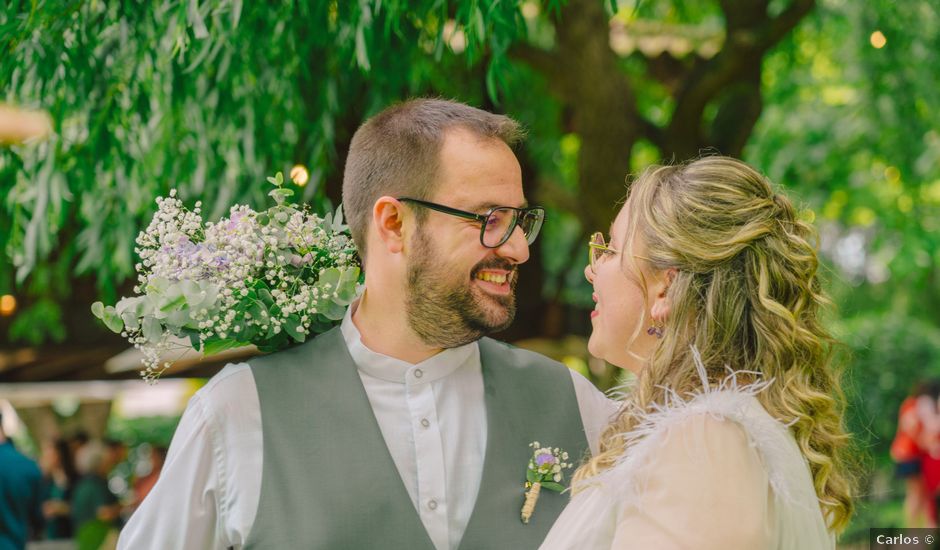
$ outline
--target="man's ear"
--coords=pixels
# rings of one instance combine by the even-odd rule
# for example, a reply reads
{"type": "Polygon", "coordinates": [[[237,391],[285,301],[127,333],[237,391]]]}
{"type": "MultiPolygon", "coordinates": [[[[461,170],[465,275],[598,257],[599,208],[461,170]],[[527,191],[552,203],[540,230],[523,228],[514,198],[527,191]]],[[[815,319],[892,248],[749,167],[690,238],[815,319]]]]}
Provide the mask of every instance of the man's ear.
{"type": "Polygon", "coordinates": [[[374,203],[372,224],[376,235],[379,240],[390,253],[401,253],[404,247],[404,235],[403,228],[406,216],[405,207],[399,200],[389,196],[382,196],[374,203]]]}
{"type": "Polygon", "coordinates": [[[675,268],[668,268],[658,277],[653,289],[655,293],[653,297],[653,302],[650,307],[650,316],[657,322],[664,323],[669,316],[671,309],[671,304],[668,297],[668,291],[678,272],[675,268]]]}

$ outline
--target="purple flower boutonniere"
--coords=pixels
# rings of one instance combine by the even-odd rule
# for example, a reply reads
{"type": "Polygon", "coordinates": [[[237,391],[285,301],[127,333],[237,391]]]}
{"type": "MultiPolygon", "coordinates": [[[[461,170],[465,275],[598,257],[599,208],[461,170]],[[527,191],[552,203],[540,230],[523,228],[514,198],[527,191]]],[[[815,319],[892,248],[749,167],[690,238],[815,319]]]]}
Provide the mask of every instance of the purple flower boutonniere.
{"type": "Polygon", "coordinates": [[[535,441],[528,445],[534,449],[533,455],[528,464],[526,475],[526,492],[525,501],[521,513],[523,523],[528,523],[534,511],[540,492],[542,488],[558,492],[562,492],[565,488],[561,483],[563,479],[563,470],[571,468],[572,464],[565,462],[569,458],[568,453],[557,448],[541,447],[539,442],[535,441]]]}

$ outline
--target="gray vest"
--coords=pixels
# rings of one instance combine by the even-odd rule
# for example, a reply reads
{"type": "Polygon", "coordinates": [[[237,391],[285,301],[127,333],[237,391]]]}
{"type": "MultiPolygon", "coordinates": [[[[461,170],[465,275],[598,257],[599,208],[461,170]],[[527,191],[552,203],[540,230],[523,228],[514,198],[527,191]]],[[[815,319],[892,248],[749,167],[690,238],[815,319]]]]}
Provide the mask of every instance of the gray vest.
{"type": "MultiPolygon", "coordinates": [[[[298,346],[251,361],[260,402],[264,446],[259,507],[245,549],[368,549],[435,550],[393,462],[339,327],[298,346]]],[[[588,447],[570,374],[564,366],[537,354],[486,338],[479,340],[487,416],[487,445],[479,493],[459,550],[537,548],[567,502],[569,495],[543,490],[532,520],[525,526],[520,519],[527,462],[532,452],[530,441],[565,449],[574,460],[587,453],[588,447]]]]}

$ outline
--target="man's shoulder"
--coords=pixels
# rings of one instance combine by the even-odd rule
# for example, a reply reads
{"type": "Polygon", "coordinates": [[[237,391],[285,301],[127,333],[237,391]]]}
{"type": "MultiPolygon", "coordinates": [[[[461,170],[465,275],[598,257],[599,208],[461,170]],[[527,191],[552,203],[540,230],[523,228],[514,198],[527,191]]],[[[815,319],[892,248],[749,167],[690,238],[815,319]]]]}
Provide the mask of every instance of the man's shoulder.
{"type": "Polygon", "coordinates": [[[26,474],[30,477],[37,477],[41,475],[40,471],[36,462],[16,449],[10,441],[0,444],[0,462],[2,462],[5,468],[14,469],[18,469],[16,474],[21,475],[26,474]]]}
{"type": "Polygon", "coordinates": [[[217,413],[242,407],[252,400],[257,401],[256,387],[250,364],[246,362],[228,364],[195,393],[190,403],[191,407],[198,407],[208,412],[217,413]]]}
{"type": "Polygon", "coordinates": [[[250,359],[250,362],[228,363],[201,388],[196,393],[196,395],[204,396],[211,395],[224,395],[228,393],[240,391],[246,385],[252,384],[251,368],[250,363],[254,361],[250,359]]]}
{"type": "Polygon", "coordinates": [[[563,363],[542,354],[495,339],[484,337],[479,342],[482,356],[496,357],[511,364],[517,368],[551,372],[567,372],[568,368],[563,363]]]}
{"type": "Polygon", "coordinates": [[[316,359],[321,352],[328,348],[344,341],[339,326],[314,336],[301,343],[295,344],[278,351],[254,357],[248,361],[251,367],[266,367],[273,364],[293,364],[308,359],[316,359]]]}

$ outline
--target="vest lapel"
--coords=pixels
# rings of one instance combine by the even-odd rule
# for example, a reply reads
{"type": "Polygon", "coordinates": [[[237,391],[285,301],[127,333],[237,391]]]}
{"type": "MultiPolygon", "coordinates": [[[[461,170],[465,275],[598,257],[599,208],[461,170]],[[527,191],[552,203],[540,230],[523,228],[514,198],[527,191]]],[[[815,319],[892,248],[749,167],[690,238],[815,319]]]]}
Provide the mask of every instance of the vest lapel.
{"type": "Polygon", "coordinates": [[[390,454],[340,330],[336,328],[305,344],[251,362],[261,403],[264,446],[262,490],[257,517],[249,538],[260,548],[356,548],[377,547],[411,549],[434,548],[414,507],[390,454]]]}
{"type": "Polygon", "coordinates": [[[537,548],[569,499],[567,495],[543,490],[533,516],[528,525],[521,523],[520,514],[524,499],[525,471],[533,450],[527,445],[535,439],[546,445],[564,447],[571,452],[580,453],[586,446],[581,435],[580,439],[570,437],[583,434],[579,416],[570,413],[577,410],[577,402],[572,399],[570,375],[565,371],[523,369],[513,348],[488,338],[479,340],[488,426],[483,474],[474,510],[460,545],[460,550],[475,550],[492,548],[495,541],[499,541],[499,547],[516,549],[537,548]],[[568,417],[568,421],[552,425],[551,415],[545,415],[546,410],[551,410],[553,393],[566,391],[568,395],[557,403],[568,417]],[[537,389],[545,385],[555,390],[544,395],[537,389]],[[542,425],[547,418],[549,425],[542,425]]]}

